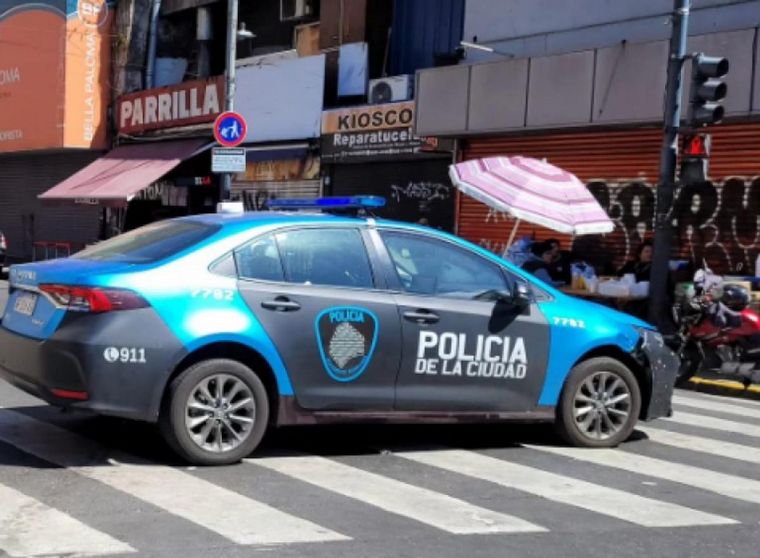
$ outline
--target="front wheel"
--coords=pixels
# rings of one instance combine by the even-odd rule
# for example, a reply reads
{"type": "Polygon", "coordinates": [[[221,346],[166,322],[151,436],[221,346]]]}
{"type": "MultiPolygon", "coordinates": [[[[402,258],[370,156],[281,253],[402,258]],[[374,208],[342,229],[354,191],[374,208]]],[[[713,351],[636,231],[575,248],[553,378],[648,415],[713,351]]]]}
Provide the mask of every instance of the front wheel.
{"type": "Polygon", "coordinates": [[[640,388],[634,375],[624,364],[612,358],[600,357],[581,362],[573,368],[566,382],[561,395],[556,424],[559,434],[569,443],[575,446],[596,448],[613,447],[627,439],[632,432],[638,419],[641,406],[640,388]]]}
{"type": "Polygon", "coordinates": [[[212,359],[197,363],[184,371],[171,383],[162,411],[159,424],[163,435],[167,442],[179,455],[192,464],[201,465],[223,465],[237,462],[252,452],[259,444],[266,430],[269,417],[269,404],[265,387],[257,375],[249,368],[240,362],[224,359],[212,359]]]}

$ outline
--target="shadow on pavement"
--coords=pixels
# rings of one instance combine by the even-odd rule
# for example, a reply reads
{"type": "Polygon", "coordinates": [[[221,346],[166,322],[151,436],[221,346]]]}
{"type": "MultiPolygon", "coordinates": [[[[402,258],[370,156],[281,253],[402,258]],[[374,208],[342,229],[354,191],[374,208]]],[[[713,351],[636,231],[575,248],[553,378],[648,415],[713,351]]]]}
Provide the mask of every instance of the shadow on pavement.
{"type": "MultiPolygon", "coordinates": [[[[450,447],[473,450],[518,448],[523,444],[556,446],[563,444],[549,424],[490,424],[443,425],[396,425],[378,424],[326,425],[286,427],[270,431],[253,456],[284,456],[300,453],[328,456],[373,455],[386,451],[411,450],[426,450],[443,447],[450,447]]],[[[55,408],[43,405],[35,407],[4,408],[0,413],[18,413],[64,429],[80,438],[72,449],[74,456],[67,461],[68,466],[111,466],[110,459],[123,463],[176,466],[188,466],[168,449],[155,425],[136,421],[61,411],[55,408]]],[[[39,459],[21,458],[18,451],[2,451],[3,437],[0,431],[0,465],[22,465],[43,468],[58,467],[39,459]]],[[[634,443],[647,439],[645,434],[636,430],[627,443],[634,443]]],[[[0,423],[0,429],[7,426],[0,423]]]]}

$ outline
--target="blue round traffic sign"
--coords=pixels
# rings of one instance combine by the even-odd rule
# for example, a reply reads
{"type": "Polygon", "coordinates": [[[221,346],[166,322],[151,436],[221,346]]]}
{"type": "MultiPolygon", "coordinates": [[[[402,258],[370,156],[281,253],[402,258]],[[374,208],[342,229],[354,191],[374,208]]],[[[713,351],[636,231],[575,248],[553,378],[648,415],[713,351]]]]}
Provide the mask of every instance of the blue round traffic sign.
{"type": "Polygon", "coordinates": [[[225,147],[235,147],[244,142],[247,134],[247,125],[245,120],[239,113],[227,111],[219,115],[215,121],[214,126],[214,137],[219,144],[225,147]]]}

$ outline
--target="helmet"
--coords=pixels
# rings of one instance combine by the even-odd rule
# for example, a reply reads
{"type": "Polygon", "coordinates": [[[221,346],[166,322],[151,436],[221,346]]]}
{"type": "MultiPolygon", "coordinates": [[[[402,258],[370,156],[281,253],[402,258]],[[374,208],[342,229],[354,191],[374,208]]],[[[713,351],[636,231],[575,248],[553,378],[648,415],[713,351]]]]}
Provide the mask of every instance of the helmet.
{"type": "Polygon", "coordinates": [[[747,289],[740,285],[733,285],[729,284],[724,287],[722,296],[721,297],[721,302],[730,309],[736,311],[741,311],[748,307],[750,302],[750,295],[747,289]]]}

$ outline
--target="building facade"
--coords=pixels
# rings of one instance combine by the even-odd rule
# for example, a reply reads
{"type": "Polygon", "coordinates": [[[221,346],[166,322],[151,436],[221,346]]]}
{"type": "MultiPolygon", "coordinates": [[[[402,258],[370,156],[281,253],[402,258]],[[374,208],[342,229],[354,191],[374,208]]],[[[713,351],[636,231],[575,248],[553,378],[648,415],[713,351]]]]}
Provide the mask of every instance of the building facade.
{"type": "Polygon", "coordinates": [[[0,0],[0,34],[2,41],[0,52],[0,226],[9,241],[8,255],[10,261],[30,259],[53,247],[64,253],[97,239],[101,228],[100,211],[84,204],[68,208],[43,205],[37,196],[58,182],[96,159],[108,145],[110,134],[107,111],[111,96],[109,79],[111,42],[114,3],[106,0],[37,0],[33,2],[0,0]]]}
{"type": "MultiPolygon", "coordinates": [[[[417,73],[416,134],[458,138],[461,159],[495,155],[522,155],[545,158],[584,179],[618,226],[613,234],[592,238],[562,239],[594,261],[612,261],[615,267],[633,255],[638,245],[653,234],[654,200],[658,170],[668,46],[670,0],[628,3],[587,0],[570,4],[545,1],[509,1],[469,0],[465,10],[464,39],[495,49],[492,53],[469,49],[465,60],[456,66],[423,70],[417,73]]],[[[725,123],[712,127],[713,145],[708,182],[681,185],[676,197],[673,224],[676,239],[673,258],[701,262],[702,258],[721,273],[751,274],[760,248],[760,88],[757,1],[731,2],[705,0],[693,4],[688,51],[728,57],[730,65],[725,123]]],[[[511,227],[510,219],[465,196],[459,196],[457,204],[457,233],[496,251],[502,251],[511,227]]],[[[545,229],[524,225],[518,233],[540,238],[557,235],[545,229]]],[[[688,62],[685,69],[686,82],[691,68],[688,62]]]]}

